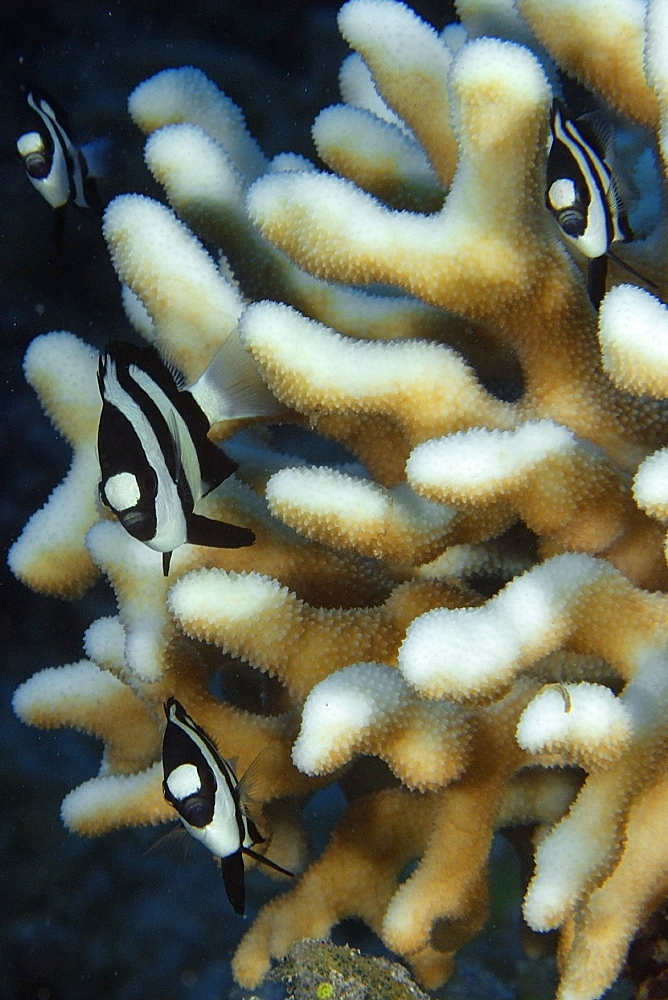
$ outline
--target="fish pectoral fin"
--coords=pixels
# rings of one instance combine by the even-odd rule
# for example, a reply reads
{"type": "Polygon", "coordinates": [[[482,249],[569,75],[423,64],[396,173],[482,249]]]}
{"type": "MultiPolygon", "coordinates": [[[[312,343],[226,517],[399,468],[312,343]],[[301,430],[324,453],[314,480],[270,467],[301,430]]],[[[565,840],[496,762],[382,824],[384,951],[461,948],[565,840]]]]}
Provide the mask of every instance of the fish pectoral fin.
{"type": "Polygon", "coordinates": [[[271,783],[273,776],[279,774],[286,765],[286,758],[284,750],[277,744],[270,744],[263,749],[253,760],[239,781],[235,791],[244,813],[248,814],[249,808],[265,800],[267,786],[271,783]]]}
{"type": "Polygon", "coordinates": [[[268,858],[249,848],[245,847],[241,847],[241,851],[248,856],[274,870],[289,877],[294,877],[294,873],[290,872],[268,858]]]}
{"type": "Polygon", "coordinates": [[[187,541],[192,544],[223,548],[237,548],[251,545],[255,540],[255,534],[249,529],[225,522],[209,519],[193,513],[188,520],[187,533],[187,541]]]}
{"type": "Polygon", "coordinates": [[[233,854],[219,859],[223,880],[228,898],[235,912],[240,915],[244,915],[245,903],[245,882],[243,856],[240,849],[233,854]]]}
{"type": "Polygon", "coordinates": [[[148,857],[161,848],[169,841],[182,840],[186,849],[191,839],[188,833],[181,823],[177,820],[175,824],[166,832],[162,834],[148,846],[141,856],[141,860],[148,857]]]}

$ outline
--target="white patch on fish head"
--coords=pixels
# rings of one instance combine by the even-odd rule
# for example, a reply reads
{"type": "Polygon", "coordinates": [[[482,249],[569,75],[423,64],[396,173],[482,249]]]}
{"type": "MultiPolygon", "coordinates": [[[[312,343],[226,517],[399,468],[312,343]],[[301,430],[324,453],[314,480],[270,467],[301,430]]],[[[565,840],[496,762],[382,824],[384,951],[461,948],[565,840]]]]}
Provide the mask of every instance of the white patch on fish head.
{"type": "Polygon", "coordinates": [[[19,137],[16,143],[17,150],[22,159],[24,167],[30,178],[40,180],[48,175],[50,168],[50,162],[42,136],[37,132],[29,132],[19,137]]]}
{"type": "Polygon", "coordinates": [[[549,203],[554,212],[558,212],[564,209],[569,208],[576,204],[577,199],[577,195],[575,183],[569,178],[562,178],[553,182],[548,191],[548,197],[549,203]]]}
{"type": "Polygon", "coordinates": [[[201,785],[198,771],[194,764],[184,763],[173,770],[165,781],[170,793],[176,801],[181,801],[190,795],[198,793],[201,789],[201,785]]]}
{"type": "Polygon", "coordinates": [[[110,477],[104,484],[104,493],[109,504],[115,512],[122,512],[135,507],[141,498],[141,493],[136,476],[129,472],[121,472],[110,477]]]}

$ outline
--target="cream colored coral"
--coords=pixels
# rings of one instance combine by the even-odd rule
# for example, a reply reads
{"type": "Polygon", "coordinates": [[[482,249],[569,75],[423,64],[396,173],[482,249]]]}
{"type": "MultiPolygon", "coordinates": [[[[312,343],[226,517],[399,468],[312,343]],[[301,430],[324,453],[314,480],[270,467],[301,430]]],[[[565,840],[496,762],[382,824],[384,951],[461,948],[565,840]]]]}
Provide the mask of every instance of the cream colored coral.
{"type": "Polygon", "coordinates": [[[431,704],[416,697],[397,672],[382,664],[365,663],[350,665],[336,672],[315,686],[304,703],[300,733],[293,747],[293,761],[305,774],[319,774],[331,772],[360,752],[370,753],[385,760],[404,785],[422,791],[433,790],[456,779],[465,769],[469,762],[471,715],[457,706],[446,703],[431,704]]]}
{"type": "Polygon", "coordinates": [[[66,478],[52,493],[44,507],[34,514],[9,552],[9,564],[16,577],[35,589],[60,596],[74,597],[84,592],[96,580],[97,572],[84,545],[85,532],[98,518],[96,489],[99,472],[95,444],[101,405],[95,379],[97,356],[95,351],[67,332],[55,332],[38,338],[30,345],[24,364],[26,378],[39,394],[44,408],[58,432],[64,436],[73,449],[72,463],[66,478]]]}

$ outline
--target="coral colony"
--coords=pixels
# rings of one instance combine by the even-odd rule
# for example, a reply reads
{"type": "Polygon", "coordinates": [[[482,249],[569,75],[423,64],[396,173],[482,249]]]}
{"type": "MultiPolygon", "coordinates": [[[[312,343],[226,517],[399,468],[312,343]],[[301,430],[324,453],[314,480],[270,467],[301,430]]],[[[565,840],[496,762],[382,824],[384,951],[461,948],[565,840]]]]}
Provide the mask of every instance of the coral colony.
{"type": "MultiPolygon", "coordinates": [[[[161,554],[129,534],[99,498],[97,352],[67,332],[48,333],[31,343],[24,369],[55,426],[73,446],[72,468],[11,549],[10,567],[27,585],[48,594],[77,598],[103,573],[115,591],[119,615],[92,623],[84,638],[86,660],[37,674],[16,691],[14,710],[33,726],[75,726],[105,740],[101,773],[66,796],[61,812],[67,828],[88,835],[175,818],[162,790],[163,703],[175,697],[226,758],[237,758],[240,774],[268,746],[254,789],[263,854],[297,876],[259,912],[232,960],[237,981],[250,988],[301,938],[325,936],[343,917],[359,916],[409,965],[422,986],[435,987],[451,975],[456,950],[486,922],[489,849],[496,829],[532,828],[533,864],[523,914],[535,931],[559,930],[559,1000],[598,998],[622,968],[631,939],[668,894],[668,583],[663,537],[668,516],[668,388],[667,235],[662,174],[668,163],[668,11],[664,3],[614,0],[459,0],[460,22],[440,34],[395,0],[350,0],[339,12],[339,29],[354,51],[340,70],[342,102],[321,112],[312,129],[323,170],[291,154],[267,162],[229,99],[193,67],[167,70],[139,85],[129,99],[130,115],[147,137],[145,159],[168,204],[130,193],[111,202],[102,223],[130,323],[193,384],[232,335],[250,353],[262,380],[296,423],[346,446],[350,465],[316,465],[280,452],[262,421],[215,421],[208,436],[225,447],[240,469],[197,503],[197,514],[253,531],[255,543],[235,549],[179,543],[164,577],[161,554]],[[597,311],[586,288],[590,260],[566,239],[545,199],[551,111],[565,74],[580,80],[583,95],[612,123],[599,159],[621,178],[630,235],[607,255],[606,293],[597,311]],[[320,858],[310,861],[298,811],[308,795],[342,778],[350,801],[320,858]],[[212,678],[237,661],[269,685],[255,713],[216,696],[212,678]]],[[[554,200],[575,202],[576,186],[560,176],[554,200]]]]}

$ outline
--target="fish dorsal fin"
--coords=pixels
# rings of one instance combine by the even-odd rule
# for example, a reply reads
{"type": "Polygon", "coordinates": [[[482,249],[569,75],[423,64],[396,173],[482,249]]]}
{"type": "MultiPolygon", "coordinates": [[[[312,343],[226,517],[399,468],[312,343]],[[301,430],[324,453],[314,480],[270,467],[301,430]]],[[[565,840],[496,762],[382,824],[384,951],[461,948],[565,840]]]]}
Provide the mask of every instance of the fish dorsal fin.
{"type": "Polygon", "coordinates": [[[219,421],[255,417],[281,417],[290,412],[274,396],[261,378],[252,356],[240,342],[238,330],[234,329],[199,379],[190,387],[189,391],[204,413],[211,425],[219,421]]]}
{"type": "Polygon", "coordinates": [[[576,123],[582,136],[606,164],[611,174],[610,184],[606,192],[606,197],[611,210],[617,219],[618,232],[615,237],[615,242],[627,242],[633,238],[627,216],[629,208],[638,201],[639,194],[628,172],[620,161],[615,142],[615,123],[604,111],[596,110],[578,117],[576,123]]]}
{"type": "Polygon", "coordinates": [[[581,135],[585,140],[599,156],[607,161],[612,150],[614,131],[613,123],[608,115],[598,109],[579,116],[576,120],[577,127],[581,135]]]}

